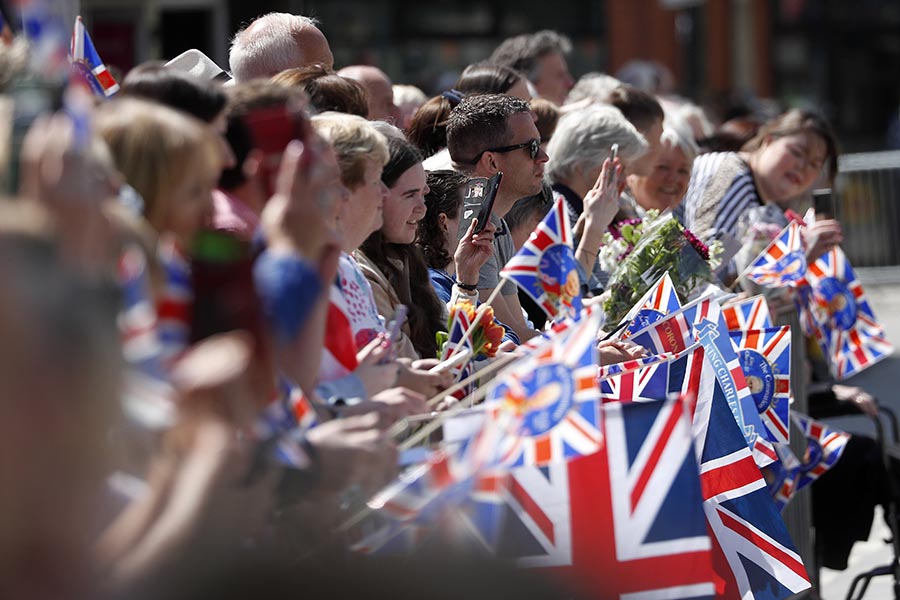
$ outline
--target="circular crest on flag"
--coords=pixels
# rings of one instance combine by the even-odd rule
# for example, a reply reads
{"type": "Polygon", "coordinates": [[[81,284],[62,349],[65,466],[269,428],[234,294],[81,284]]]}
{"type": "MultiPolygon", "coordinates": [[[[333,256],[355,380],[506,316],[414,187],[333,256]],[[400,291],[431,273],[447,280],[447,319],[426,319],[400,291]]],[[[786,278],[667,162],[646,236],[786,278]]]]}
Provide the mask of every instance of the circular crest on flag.
{"type": "Polygon", "coordinates": [[[764,413],[773,403],[775,395],[775,372],[768,360],[758,351],[751,349],[740,349],[739,354],[741,367],[744,373],[752,397],[760,414],[764,413]]]}
{"type": "Polygon", "coordinates": [[[808,444],[805,456],[799,468],[800,472],[807,473],[817,466],[822,462],[824,455],[822,447],[817,440],[808,439],[808,444]]]}
{"type": "Polygon", "coordinates": [[[513,385],[502,391],[504,398],[515,405],[515,409],[523,416],[522,431],[525,436],[535,436],[547,432],[564,419],[574,404],[574,384],[570,371],[562,364],[552,363],[538,366],[513,385]]]}
{"type": "Polygon", "coordinates": [[[560,301],[563,305],[571,306],[573,299],[580,294],[580,284],[575,261],[572,250],[567,244],[554,244],[543,251],[537,271],[537,277],[543,291],[554,304],[560,301]]]}
{"type": "Polygon", "coordinates": [[[800,252],[790,252],[776,261],[771,270],[776,273],[779,273],[785,281],[797,281],[804,275],[806,264],[804,255],[800,252]]]}
{"type": "Polygon", "coordinates": [[[857,318],[857,303],[854,295],[843,282],[833,277],[829,277],[820,281],[816,291],[820,298],[819,303],[826,312],[830,320],[841,330],[849,330],[855,325],[857,318]]]}

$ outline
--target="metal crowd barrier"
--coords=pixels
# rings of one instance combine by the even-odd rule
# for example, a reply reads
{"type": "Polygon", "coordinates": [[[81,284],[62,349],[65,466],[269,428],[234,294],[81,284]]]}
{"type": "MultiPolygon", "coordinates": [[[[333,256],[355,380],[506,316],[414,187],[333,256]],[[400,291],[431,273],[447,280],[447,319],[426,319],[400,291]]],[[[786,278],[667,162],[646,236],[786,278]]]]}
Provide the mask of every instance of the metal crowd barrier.
{"type": "Polygon", "coordinates": [[[835,217],[840,221],[844,234],[843,249],[854,267],[871,267],[900,265],[900,205],[900,151],[885,151],[843,155],[839,157],[839,167],[833,190],[835,217]]]}

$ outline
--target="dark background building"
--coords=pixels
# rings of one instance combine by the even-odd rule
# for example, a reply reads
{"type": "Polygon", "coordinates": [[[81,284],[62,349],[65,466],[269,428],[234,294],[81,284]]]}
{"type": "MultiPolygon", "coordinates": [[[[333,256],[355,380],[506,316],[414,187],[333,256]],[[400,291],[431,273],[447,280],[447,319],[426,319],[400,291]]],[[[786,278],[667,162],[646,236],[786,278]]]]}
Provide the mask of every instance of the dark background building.
{"type": "Polygon", "coordinates": [[[460,0],[451,3],[416,0],[239,0],[82,0],[82,12],[103,58],[124,70],[148,58],[171,58],[187,48],[199,48],[227,69],[227,41],[241,25],[268,11],[286,11],[318,17],[334,51],[336,66],[362,62],[380,65],[397,82],[414,83],[430,94],[447,87],[466,64],[487,57],[503,37],[549,27],[568,34],[575,47],[569,64],[576,78],[589,71],[614,72],[631,59],[657,60],[673,72],[677,92],[714,108],[729,100],[775,99],[781,106],[811,106],[824,111],[835,123],[846,151],[885,149],[888,124],[900,113],[900,3],[893,0],[662,0],[460,0]]]}

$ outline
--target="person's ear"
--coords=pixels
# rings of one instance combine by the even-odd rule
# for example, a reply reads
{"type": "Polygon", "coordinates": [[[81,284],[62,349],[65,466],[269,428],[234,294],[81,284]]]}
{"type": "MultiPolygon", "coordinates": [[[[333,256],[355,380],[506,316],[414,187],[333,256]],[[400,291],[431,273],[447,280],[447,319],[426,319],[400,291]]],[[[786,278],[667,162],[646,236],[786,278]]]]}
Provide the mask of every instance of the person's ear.
{"type": "Polygon", "coordinates": [[[438,217],[439,223],[442,229],[446,232],[448,232],[447,223],[448,218],[446,214],[444,213],[439,213],[438,217]]]}
{"type": "Polygon", "coordinates": [[[482,172],[485,172],[492,176],[500,170],[496,163],[493,153],[489,151],[485,151],[479,160],[478,166],[482,172]]]}

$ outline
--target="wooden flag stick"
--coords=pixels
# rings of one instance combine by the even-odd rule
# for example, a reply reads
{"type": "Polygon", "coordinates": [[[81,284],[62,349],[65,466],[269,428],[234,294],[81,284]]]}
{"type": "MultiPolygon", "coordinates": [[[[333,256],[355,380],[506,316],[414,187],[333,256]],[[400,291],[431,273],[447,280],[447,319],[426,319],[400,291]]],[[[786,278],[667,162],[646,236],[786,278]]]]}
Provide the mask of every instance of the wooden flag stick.
{"type": "MultiPolygon", "coordinates": [[[[401,451],[406,450],[416,445],[425,439],[435,431],[449,418],[469,409],[469,406],[464,401],[460,401],[459,403],[441,414],[409,438],[401,443],[397,448],[401,451]]],[[[493,386],[486,385],[479,388],[470,395],[471,400],[471,404],[484,398],[493,386]]]]}
{"type": "Polygon", "coordinates": [[[453,394],[458,391],[463,389],[468,385],[481,377],[485,376],[505,366],[520,356],[515,353],[510,353],[496,359],[489,365],[450,387],[438,393],[427,401],[428,407],[433,407],[446,397],[453,394]]]}

